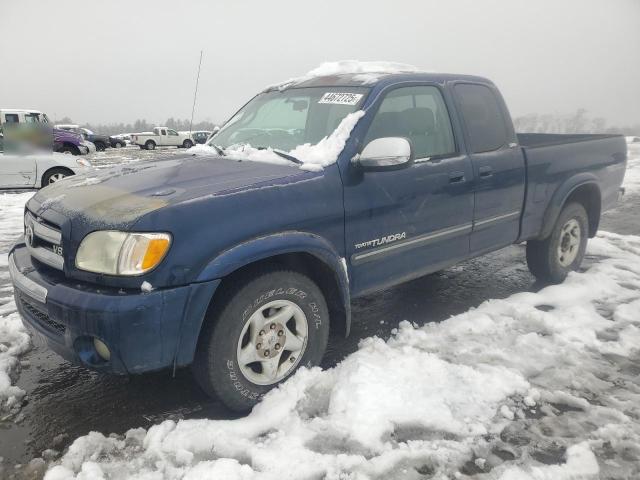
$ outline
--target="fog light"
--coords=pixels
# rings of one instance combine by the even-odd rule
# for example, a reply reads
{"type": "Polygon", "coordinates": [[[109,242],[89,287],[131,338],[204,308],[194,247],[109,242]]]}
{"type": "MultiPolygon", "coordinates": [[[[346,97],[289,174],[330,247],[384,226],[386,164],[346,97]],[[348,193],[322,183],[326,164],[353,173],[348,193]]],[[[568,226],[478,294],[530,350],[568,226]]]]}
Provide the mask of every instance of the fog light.
{"type": "Polygon", "coordinates": [[[97,353],[103,360],[108,361],[110,360],[110,352],[107,346],[100,340],[94,337],[93,341],[94,347],[97,353]]]}

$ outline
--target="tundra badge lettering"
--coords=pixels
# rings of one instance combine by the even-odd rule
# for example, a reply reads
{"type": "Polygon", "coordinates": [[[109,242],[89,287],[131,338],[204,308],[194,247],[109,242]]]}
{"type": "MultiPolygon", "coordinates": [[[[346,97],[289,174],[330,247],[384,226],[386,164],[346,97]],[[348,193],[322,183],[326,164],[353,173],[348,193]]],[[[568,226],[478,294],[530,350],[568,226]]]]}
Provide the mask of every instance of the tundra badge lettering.
{"type": "Polygon", "coordinates": [[[356,244],[354,248],[359,249],[367,247],[375,247],[401,240],[406,238],[406,232],[402,232],[400,233],[392,234],[385,237],[379,238],[356,244]]]}

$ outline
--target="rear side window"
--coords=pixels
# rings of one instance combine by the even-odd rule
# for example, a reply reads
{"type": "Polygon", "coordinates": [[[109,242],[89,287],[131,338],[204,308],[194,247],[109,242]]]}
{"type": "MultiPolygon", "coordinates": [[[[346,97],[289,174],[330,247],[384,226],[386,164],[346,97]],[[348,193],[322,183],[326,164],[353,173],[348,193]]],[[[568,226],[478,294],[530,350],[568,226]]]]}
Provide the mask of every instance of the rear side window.
{"type": "Polygon", "coordinates": [[[455,146],[450,119],[443,99],[438,88],[431,86],[418,86],[397,88],[388,93],[382,102],[369,128],[365,141],[365,145],[375,139],[385,137],[403,137],[410,140],[412,147],[414,158],[419,159],[451,154],[455,152],[455,146]]]}
{"type": "Polygon", "coordinates": [[[5,122],[8,123],[19,123],[19,119],[17,114],[5,114],[5,122]]]}
{"type": "Polygon", "coordinates": [[[491,89],[483,85],[465,84],[455,85],[455,90],[459,101],[461,113],[470,139],[472,153],[480,153],[499,149],[507,143],[508,135],[505,120],[496,96],[491,89]]]}

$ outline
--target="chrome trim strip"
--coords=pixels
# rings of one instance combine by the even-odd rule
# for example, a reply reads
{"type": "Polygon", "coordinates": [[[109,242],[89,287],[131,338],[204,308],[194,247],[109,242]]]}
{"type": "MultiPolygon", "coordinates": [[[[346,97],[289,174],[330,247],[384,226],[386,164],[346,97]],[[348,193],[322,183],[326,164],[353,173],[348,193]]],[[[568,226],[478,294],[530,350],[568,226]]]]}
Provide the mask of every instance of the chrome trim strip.
{"type": "Polygon", "coordinates": [[[59,270],[64,270],[64,261],[63,257],[52,252],[42,247],[33,247],[27,244],[27,248],[31,256],[44,263],[59,270]]]}
{"type": "Polygon", "coordinates": [[[522,213],[519,211],[514,211],[514,212],[484,219],[479,221],[474,221],[474,227],[479,226],[498,221],[513,217],[514,216],[518,216],[522,213]]]}
{"type": "Polygon", "coordinates": [[[54,229],[37,221],[35,217],[31,213],[26,214],[31,221],[35,235],[51,243],[58,245],[60,245],[62,238],[61,232],[54,229]]]}
{"type": "Polygon", "coordinates": [[[373,250],[358,254],[352,255],[352,264],[362,263],[370,259],[375,256],[383,254],[397,249],[426,244],[433,240],[453,234],[465,231],[470,232],[472,228],[472,222],[454,227],[440,230],[432,233],[426,234],[404,241],[399,242],[373,250]]]}
{"type": "Polygon", "coordinates": [[[8,265],[11,279],[15,287],[19,289],[22,292],[28,295],[42,303],[46,303],[47,293],[48,293],[47,289],[39,285],[35,282],[27,277],[21,272],[18,269],[15,263],[13,253],[9,257],[8,265]]]}

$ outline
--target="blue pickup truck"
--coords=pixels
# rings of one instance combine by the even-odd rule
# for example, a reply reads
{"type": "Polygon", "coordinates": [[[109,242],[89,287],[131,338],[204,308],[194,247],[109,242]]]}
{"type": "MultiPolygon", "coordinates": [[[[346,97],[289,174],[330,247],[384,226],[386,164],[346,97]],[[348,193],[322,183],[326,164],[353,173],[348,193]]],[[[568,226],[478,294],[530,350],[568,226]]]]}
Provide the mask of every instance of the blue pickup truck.
{"type": "Polygon", "coordinates": [[[319,364],[331,333],[349,335],[352,299],[419,277],[515,243],[526,242],[527,261],[532,273],[543,282],[561,282],[583,259],[588,238],[597,233],[601,213],[619,200],[626,164],[626,146],[623,136],[517,134],[500,93],[491,81],[478,76],[415,73],[341,74],[301,79],[262,91],[238,111],[195,157],[191,151],[179,156],[108,169],[93,177],[76,176],[41,190],[26,204],[24,237],[8,254],[17,307],[29,329],[62,357],[100,371],[127,374],[191,365],[202,388],[236,410],[248,410],[268,391],[300,367],[319,364]]]}

